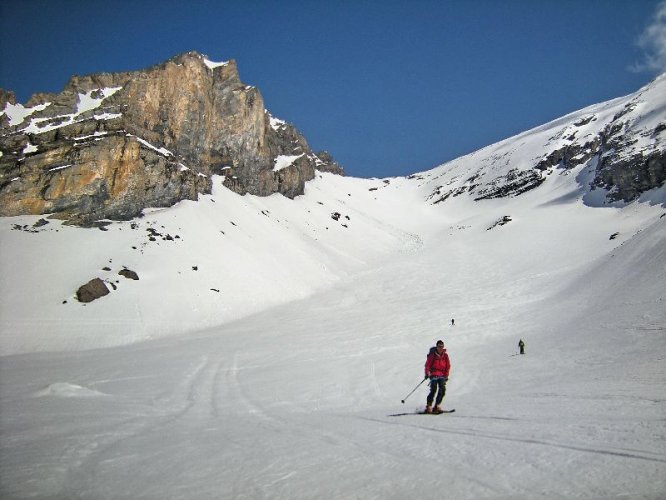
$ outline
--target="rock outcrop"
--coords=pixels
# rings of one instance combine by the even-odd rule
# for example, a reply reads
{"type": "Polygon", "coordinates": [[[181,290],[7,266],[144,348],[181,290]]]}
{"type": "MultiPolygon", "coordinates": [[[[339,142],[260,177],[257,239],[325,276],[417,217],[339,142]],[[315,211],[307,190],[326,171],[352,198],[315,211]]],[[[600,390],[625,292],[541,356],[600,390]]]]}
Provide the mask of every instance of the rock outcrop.
{"type": "Polygon", "coordinates": [[[596,177],[592,186],[604,188],[610,192],[607,196],[610,201],[631,201],[637,198],[644,192],[662,185],[666,182],[666,151],[663,147],[666,124],[662,124],[654,129],[645,131],[644,135],[650,139],[653,146],[648,148],[635,148],[637,140],[621,135],[621,129],[615,132],[612,128],[603,135],[603,146],[600,151],[596,177]],[[662,136],[660,149],[658,140],[662,136]]]}
{"type": "Polygon", "coordinates": [[[666,182],[666,126],[660,94],[666,86],[666,75],[662,75],[633,96],[616,112],[606,120],[599,120],[602,125],[594,127],[599,117],[595,113],[578,120],[562,130],[559,135],[561,145],[548,153],[534,166],[537,171],[571,170],[581,165],[595,164],[595,174],[590,184],[592,190],[599,188],[607,191],[606,198],[607,202],[629,202],[638,198],[642,193],[661,186],[666,182]]]}
{"type": "MultiPolygon", "coordinates": [[[[623,118],[627,113],[621,112],[614,116],[611,122],[590,139],[583,142],[575,139],[575,133],[571,138],[571,142],[547,154],[535,167],[538,171],[548,171],[556,168],[570,170],[596,159],[596,175],[591,184],[591,188],[601,188],[609,191],[606,197],[609,202],[623,201],[628,202],[633,201],[646,191],[662,185],[666,180],[666,160],[665,139],[666,123],[661,123],[653,129],[631,130],[632,121],[623,118]]],[[[628,112],[635,108],[634,102],[624,108],[628,112]]],[[[589,123],[585,122],[577,126],[589,123]]]]}
{"type": "Polygon", "coordinates": [[[474,199],[477,201],[488,199],[500,198],[517,196],[521,194],[537,187],[545,180],[541,174],[533,170],[522,171],[517,169],[512,169],[505,175],[497,178],[488,183],[486,187],[477,191],[477,195],[474,199]]]}
{"type": "Polygon", "coordinates": [[[327,153],[315,154],[302,136],[292,125],[272,117],[265,107],[259,90],[241,82],[235,62],[213,63],[201,54],[190,52],[143,71],[73,76],[60,94],[35,94],[25,105],[17,104],[12,92],[0,91],[0,215],[49,214],[85,225],[101,219],[131,219],[147,207],[166,207],[185,199],[196,200],[199,194],[211,192],[211,175],[224,175],[226,187],[242,194],[268,195],[280,193],[291,198],[303,193],[305,182],[313,178],[316,170],[342,174],[342,169],[327,153]]]}

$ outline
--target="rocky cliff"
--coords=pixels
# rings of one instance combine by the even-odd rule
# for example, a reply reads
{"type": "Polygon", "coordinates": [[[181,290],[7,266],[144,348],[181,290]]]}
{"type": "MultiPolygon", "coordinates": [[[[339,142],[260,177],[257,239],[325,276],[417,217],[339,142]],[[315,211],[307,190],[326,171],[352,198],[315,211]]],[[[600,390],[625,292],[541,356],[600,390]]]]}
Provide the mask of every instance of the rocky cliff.
{"type": "Polygon", "coordinates": [[[197,199],[198,194],[211,192],[211,175],[224,175],[226,187],[242,194],[268,195],[280,193],[291,198],[303,193],[305,182],[313,178],[315,170],[342,173],[342,169],[328,153],[313,153],[303,136],[290,124],[272,117],[265,107],[259,89],[241,82],[235,62],[213,63],[201,54],[190,52],[143,71],[119,73],[105,73],[72,77],[62,92],[55,94],[35,94],[25,105],[17,104],[12,92],[0,91],[0,215],[51,214],[84,225],[100,219],[128,219],[140,214],[143,208],[169,206],[184,199],[197,199]]]}

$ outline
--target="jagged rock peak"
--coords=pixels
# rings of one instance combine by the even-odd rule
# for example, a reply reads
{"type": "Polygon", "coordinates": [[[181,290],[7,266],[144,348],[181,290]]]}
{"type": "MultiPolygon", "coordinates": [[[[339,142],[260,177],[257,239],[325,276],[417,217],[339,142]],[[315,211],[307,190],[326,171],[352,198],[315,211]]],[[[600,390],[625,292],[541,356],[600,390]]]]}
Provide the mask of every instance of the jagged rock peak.
{"type": "Polygon", "coordinates": [[[51,214],[85,224],[100,219],[127,219],[138,215],[145,207],[168,206],[184,199],[197,199],[198,194],[210,192],[212,174],[225,175],[225,186],[241,194],[269,195],[276,192],[292,198],[303,193],[305,182],[313,178],[315,170],[344,173],[329,154],[314,154],[303,136],[291,125],[269,115],[258,88],[242,83],[234,60],[218,63],[197,52],[187,52],[140,71],[72,76],[61,93],[42,93],[33,95],[25,106],[17,104],[11,92],[0,91],[0,215],[51,214]]]}

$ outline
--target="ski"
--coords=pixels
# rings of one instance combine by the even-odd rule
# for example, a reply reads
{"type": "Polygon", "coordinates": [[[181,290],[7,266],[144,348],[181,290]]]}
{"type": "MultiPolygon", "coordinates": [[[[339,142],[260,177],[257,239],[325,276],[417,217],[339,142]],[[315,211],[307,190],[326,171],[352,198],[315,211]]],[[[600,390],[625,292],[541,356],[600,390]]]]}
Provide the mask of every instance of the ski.
{"type": "Polygon", "coordinates": [[[390,417],[406,416],[411,415],[424,415],[429,414],[436,415],[446,413],[452,413],[456,411],[455,409],[450,409],[452,410],[444,410],[441,412],[436,413],[432,412],[433,413],[427,413],[424,411],[407,412],[388,415],[390,417]]]}
{"type": "Polygon", "coordinates": [[[426,414],[437,415],[445,413],[452,413],[456,411],[455,409],[450,409],[452,410],[445,410],[439,411],[437,412],[433,411],[429,413],[424,411],[420,412],[417,413],[420,414],[426,414]]]}

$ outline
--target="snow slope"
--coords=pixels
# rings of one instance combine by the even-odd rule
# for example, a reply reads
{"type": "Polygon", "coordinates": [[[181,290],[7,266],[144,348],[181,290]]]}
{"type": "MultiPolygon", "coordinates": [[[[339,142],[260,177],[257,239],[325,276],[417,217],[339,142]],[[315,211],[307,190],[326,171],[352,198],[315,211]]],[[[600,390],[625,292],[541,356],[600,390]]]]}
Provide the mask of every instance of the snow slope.
{"type": "MultiPolygon", "coordinates": [[[[485,174],[487,182],[537,158],[544,139],[588,114],[588,109],[411,178],[362,180],[320,173],[299,198],[237,196],[216,181],[212,195],[168,209],[152,211],[136,221],[109,224],[105,231],[67,227],[55,221],[34,228],[39,216],[0,219],[0,351],[0,489],[3,498],[535,498],[663,498],[666,494],[666,222],[663,187],[628,205],[590,203],[585,183],[590,164],[568,171],[553,171],[539,187],[518,196],[478,201],[466,193],[436,204],[432,194],[442,186],[461,187],[473,174],[485,174]],[[399,403],[422,379],[425,354],[439,337],[445,341],[453,366],[444,406],[457,412],[439,416],[413,415],[425,403],[425,383],[403,404],[399,403]],[[117,286],[109,295],[84,306],[71,297],[78,286],[97,276],[117,286]],[[116,275],[124,266],[139,273],[137,282],[116,275]],[[519,338],[526,340],[526,356],[516,355],[519,338]]],[[[612,114],[627,102],[621,99],[594,108],[612,114]]]]}

